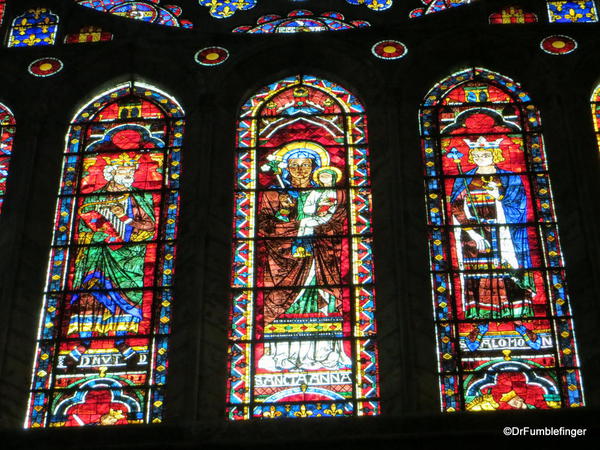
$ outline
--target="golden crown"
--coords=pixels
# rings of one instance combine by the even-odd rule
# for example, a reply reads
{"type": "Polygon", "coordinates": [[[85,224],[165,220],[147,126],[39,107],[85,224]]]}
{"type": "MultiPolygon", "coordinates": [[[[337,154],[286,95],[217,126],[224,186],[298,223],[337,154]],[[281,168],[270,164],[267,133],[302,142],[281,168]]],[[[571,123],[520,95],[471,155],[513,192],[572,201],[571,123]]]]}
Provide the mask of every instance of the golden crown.
{"type": "Polygon", "coordinates": [[[116,157],[101,157],[106,161],[107,165],[116,166],[136,166],[141,155],[137,155],[131,158],[127,153],[122,153],[116,157]]]}

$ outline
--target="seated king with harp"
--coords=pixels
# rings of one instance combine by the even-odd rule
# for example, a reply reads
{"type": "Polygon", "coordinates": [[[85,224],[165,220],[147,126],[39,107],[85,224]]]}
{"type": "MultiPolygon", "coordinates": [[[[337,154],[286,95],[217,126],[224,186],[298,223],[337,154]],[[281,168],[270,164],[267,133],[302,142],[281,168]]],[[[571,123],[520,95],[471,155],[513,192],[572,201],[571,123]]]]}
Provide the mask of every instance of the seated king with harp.
{"type": "MultiPolygon", "coordinates": [[[[97,157],[86,160],[97,167],[103,158],[106,163],[102,171],[106,184],[89,195],[81,198],[76,221],[77,237],[77,251],[72,282],[75,293],[71,299],[71,314],[68,327],[68,334],[77,333],[82,339],[83,348],[76,348],[69,354],[71,364],[75,364],[90,344],[90,338],[97,336],[124,336],[128,334],[136,334],[143,316],[142,311],[145,260],[148,247],[144,242],[153,239],[155,234],[155,223],[153,194],[133,187],[141,155],[131,156],[126,152],[116,155],[97,157]]],[[[127,360],[135,357],[135,352],[125,344],[124,339],[118,339],[114,344],[127,360]]]]}

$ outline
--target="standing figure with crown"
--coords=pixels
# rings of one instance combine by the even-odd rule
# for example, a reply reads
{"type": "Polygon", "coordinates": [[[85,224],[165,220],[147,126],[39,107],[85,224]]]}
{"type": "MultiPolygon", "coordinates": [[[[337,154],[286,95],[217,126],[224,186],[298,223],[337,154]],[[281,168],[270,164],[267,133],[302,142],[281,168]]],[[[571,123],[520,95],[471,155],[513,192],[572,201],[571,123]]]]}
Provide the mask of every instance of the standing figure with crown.
{"type": "Polygon", "coordinates": [[[90,344],[90,338],[97,336],[123,336],[114,343],[128,365],[137,363],[138,355],[125,343],[124,336],[137,333],[142,316],[142,299],[144,283],[144,271],[147,249],[144,242],[154,238],[155,231],[154,205],[152,193],[142,191],[133,187],[136,172],[139,167],[139,155],[133,157],[124,152],[119,154],[88,159],[96,167],[105,162],[102,173],[106,184],[81,200],[76,220],[77,234],[77,250],[73,279],[73,288],[76,292],[69,301],[72,306],[67,335],[78,335],[82,340],[82,344],[71,351],[65,361],[68,367],[74,367],[90,344]]]}
{"type": "MultiPolygon", "coordinates": [[[[534,281],[530,272],[531,264],[530,248],[527,232],[527,198],[523,182],[519,174],[501,169],[497,165],[505,160],[500,144],[504,138],[488,141],[483,135],[475,141],[464,139],[469,148],[468,162],[477,166],[463,173],[460,160],[463,155],[454,148],[445,155],[457,164],[459,176],[455,179],[450,198],[450,205],[456,245],[456,252],[460,274],[463,311],[467,319],[523,318],[533,316],[532,297],[535,293],[534,281]]],[[[486,325],[481,323],[481,333],[485,334],[486,325]]],[[[529,331],[523,328],[522,333],[529,331]]]]}

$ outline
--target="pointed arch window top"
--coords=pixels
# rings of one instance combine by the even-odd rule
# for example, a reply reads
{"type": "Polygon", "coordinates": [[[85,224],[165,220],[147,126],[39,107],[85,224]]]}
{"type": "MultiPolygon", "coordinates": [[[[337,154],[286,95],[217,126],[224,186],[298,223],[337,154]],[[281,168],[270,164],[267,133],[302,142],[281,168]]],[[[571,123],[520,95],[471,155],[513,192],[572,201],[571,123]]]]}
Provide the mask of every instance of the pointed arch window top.
{"type": "MultiPolygon", "coordinates": [[[[466,103],[472,100],[476,101],[483,101],[477,97],[466,97],[456,100],[452,97],[446,95],[450,88],[466,81],[470,80],[479,79],[497,84],[505,89],[510,95],[514,96],[521,102],[530,102],[531,100],[528,94],[522,89],[520,84],[505,76],[500,74],[483,68],[475,67],[475,68],[459,71],[446,78],[435,86],[425,97],[424,106],[430,106],[438,103],[442,100],[444,104],[459,103],[466,103]]],[[[510,100],[504,93],[504,96],[498,99],[494,98],[486,98],[486,101],[502,103],[510,100]]]]}
{"type": "MultiPolygon", "coordinates": [[[[365,113],[364,108],[355,96],[343,87],[335,83],[314,76],[302,75],[297,76],[289,77],[266,86],[248,100],[242,107],[241,117],[254,117],[260,115],[270,114],[272,108],[276,108],[271,112],[277,115],[317,114],[325,112],[327,107],[314,98],[330,96],[339,109],[335,112],[356,113],[365,113]],[[276,97],[279,93],[297,85],[304,85],[315,89],[306,90],[308,97],[303,101],[296,101],[293,108],[289,108],[284,104],[277,105],[277,100],[281,101],[281,97],[276,97]],[[268,96],[275,104],[268,104],[265,100],[268,96]]],[[[293,97],[293,92],[287,94],[293,97]]]]}

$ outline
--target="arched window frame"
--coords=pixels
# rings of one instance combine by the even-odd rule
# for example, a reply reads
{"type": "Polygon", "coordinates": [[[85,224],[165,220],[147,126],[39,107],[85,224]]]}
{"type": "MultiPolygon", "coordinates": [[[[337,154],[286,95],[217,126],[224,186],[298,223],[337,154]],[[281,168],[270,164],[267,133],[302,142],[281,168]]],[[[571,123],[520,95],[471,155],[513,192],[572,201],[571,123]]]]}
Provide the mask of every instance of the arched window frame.
{"type": "MultiPolygon", "coordinates": [[[[261,89],[243,104],[238,122],[236,139],[232,277],[232,302],[229,318],[230,325],[228,354],[227,415],[230,420],[244,420],[254,418],[294,418],[376,415],[380,413],[376,338],[374,273],[372,247],[370,176],[365,109],[355,96],[339,85],[314,76],[298,75],[280,80],[261,89]],[[335,113],[315,113],[307,119],[329,114],[339,118],[344,128],[342,147],[346,158],[346,169],[343,176],[348,208],[346,219],[348,230],[344,235],[349,244],[348,280],[344,286],[349,292],[348,310],[343,311],[351,318],[344,321],[344,335],[337,341],[346,341],[351,345],[352,375],[350,397],[343,400],[314,401],[280,402],[256,402],[254,387],[256,365],[254,356],[258,346],[269,341],[255,338],[261,312],[254,299],[258,290],[255,275],[260,266],[256,261],[258,252],[254,244],[262,239],[256,237],[257,193],[268,188],[261,187],[259,178],[265,167],[261,167],[260,152],[277,148],[269,147],[259,135],[259,121],[270,100],[285,91],[304,87],[313,89],[323,97],[332,100],[331,109],[339,108],[335,113]]],[[[289,138],[286,142],[307,141],[316,137],[289,138]]],[[[295,387],[303,394],[307,392],[307,385],[295,387]]],[[[297,289],[301,285],[291,285],[297,289]]]]}
{"type": "MultiPolygon", "coordinates": [[[[179,178],[185,118],[183,108],[169,95],[150,85],[140,82],[128,82],[114,87],[89,101],[76,115],[71,123],[67,135],[43,305],[40,316],[30,396],[25,423],[26,428],[147,423],[159,423],[163,421],[164,395],[168,365],[168,357],[179,202],[179,178]],[[142,286],[113,289],[117,293],[138,291],[141,297],[139,331],[128,330],[121,338],[114,330],[87,337],[92,343],[82,352],[81,345],[85,338],[77,331],[70,331],[75,308],[70,305],[78,292],[103,292],[69,285],[80,263],[79,251],[94,247],[99,248],[144,247],[142,286]],[[147,188],[133,187],[128,196],[151,196],[154,226],[153,236],[116,239],[117,244],[83,242],[76,234],[83,221],[80,210],[86,206],[80,204],[84,198],[96,195],[101,201],[107,194],[80,193],[83,188],[82,174],[92,180],[86,158],[96,158],[95,163],[117,153],[136,161],[136,172],[143,164],[147,173],[133,183],[140,183],[147,188]],[[147,140],[155,146],[126,150],[95,150],[112,131],[130,124],[148,130],[147,140]],[[103,403],[86,417],[78,417],[68,409],[84,403],[86,395],[94,391],[110,391],[111,401],[123,409],[119,412],[103,403]],[[133,99],[127,114],[117,117],[109,109],[126,99],[133,99]],[[93,359],[96,352],[102,357],[102,347],[112,354],[104,366],[93,359]],[[72,372],[65,361],[76,353],[78,358],[72,372]],[[62,380],[70,376],[80,376],[66,388],[62,380]],[[126,365],[127,358],[134,353],[136,360],[133,366],[126,365]],[[119,339],[124,340],[126,349],[117,349],[119,339]],[[151,170],[162,176],[151,178],[151,170]],[[151,115],[160,110],[160,119],[151,115]],[[152,134],[153,122],[159,130],[152,134]],[[86,352],[91,348],[95,353],[90,356],[86,352]]],[[[131,207],[141,209],[141,203],[137,200],[131,207]]],[[[97,174],[95,184],[106,179],[97,174]]]]}
{"type": "Polygon", "coordinates": [[[158,1],[152,0],[75,0],[79,5],[99,11],[134,20],[166,26],[176,27],[180,27],[189,29],[193,28],[193,24],[188,20],[179,18],[183,12],[182,8],[176,5],[170,4],[162,4],[158,1]]]}
{"type": "MultiPolygon", "coordinates": [[[[553,363],[543,368],[539,365],[540,372],[555,373],[557,392],[547,391],[544,408],[582,407],[585,403],[570,304],[567,292],[565,267],[560,244],[543,141],[540,115],[537,108],[520,85],[507,77],[483,68],[476,67],[459,71],[438,83],[426,96],[420,112],[420,129],[423,154],[430,255],[432,292],[440,385],[440,399],[442,411],[502,409],[489,388],[491,383],[474,398],[465,393],[465,385],[484,373],[489,376],[502,372],[501,365],[505,362],[516,361],[515,367],[509,370],[524,370],[530,376],[539,367],[531,363],[531,369],[519,369],[519,353],[512,355],[511,347],[505,347],[500,357],[491,357],[486,371],[467,370],[467,363],[462,360],[469,350],[467,341],[470,337],[459,331],[461,321],[475,326],[486,321],[459,317],[456,296],[453,289],[459,269],[452,261],[452,227],[447,207],[450,197],[443,185],[449,175],[444,174],[442,163],[440,121],[450,122],[437,114],[452,91],[473,80],[500,90],[511,99],[508,103],[481,102],[479,96],[473,105],[516,107],[519,113],[518,131],[523,143],[523,175],[530,189],[529,201],[534,219],[526,224],[535,231],[540,249],[530,250],[530,254],[536,253],[541,260],[541,266],[537,268],[543,278],[545,303],[538,305],[533,300],[535,317],[521,317],[525,323],[533,319],[545,320],[550,327],[548,334],[552,344],[538,353],[530,345],[531,359],[541,358],[544,350],[553,363]],[[545,315],[538,312],[545,308],[545,315]]],[[[527,333],[528,324],[520,333],[524,346],[536,336],[527,333]]],[[[481,343],[488,330],[480,330],[468,344],[481,343]]],[[[450,102],[448,112],[454,107],[467,109],[469,102],[450,102]]],[[[492,275],[501,270],[491,270],[492,275]]]]}
{"type": "Polygon", "coordinates": [[[594,90],[590,99],[590,103],[594,128],[595,133],[599,152],[600,150],[600,83],[594,90]]]}
{"type": "Polygon", "coordinates": [[[6,187],[7,179],[10,173],[10,162],[13,150],[14,139],[16,131],[16,122],[12,111],[5,105],[0,102],[0,213],[1,213],[6,192],[6,187]]]}
{"type": "Polygon", "coordinates": [[[5,0],[0,0],[0,25],[2,25],[5,11],[6,5],[5,0]]]}

